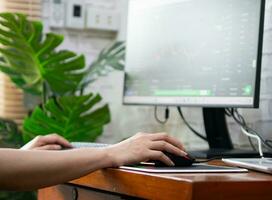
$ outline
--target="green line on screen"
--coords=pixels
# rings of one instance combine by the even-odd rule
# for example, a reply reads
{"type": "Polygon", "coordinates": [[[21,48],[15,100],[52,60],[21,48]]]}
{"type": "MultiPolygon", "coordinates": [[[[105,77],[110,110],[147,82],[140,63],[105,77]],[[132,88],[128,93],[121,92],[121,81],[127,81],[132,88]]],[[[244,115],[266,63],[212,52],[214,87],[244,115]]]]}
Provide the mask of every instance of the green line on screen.
{"type": "Polygon", "coordinates": [[[209,90],[156,90],[155,92],[154,90],[154,95],[157,96],[212,96],[212,92],[209,90]]]}

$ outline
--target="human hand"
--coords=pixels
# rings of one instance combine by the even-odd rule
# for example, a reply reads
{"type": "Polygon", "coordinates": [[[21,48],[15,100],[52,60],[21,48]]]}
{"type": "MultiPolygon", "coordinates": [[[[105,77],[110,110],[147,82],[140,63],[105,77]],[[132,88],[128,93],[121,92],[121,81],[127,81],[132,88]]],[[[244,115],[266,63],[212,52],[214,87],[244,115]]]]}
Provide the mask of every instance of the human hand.
{"type": "Polygon", "coordinates": [[[51,135],[42,136],[38,136],[28,143],[21,148],[23,150],[60,150],[63,148],[72,148],[72,146],[67,140],[60,136],[56,134],[49,134],[51,135]]]}
{"type": "Polygon", "coordinates": [[[128,139],[117,144],[111,146],[107,148],[109,155],[113,161],[114,167],[144,162],[151,160],[157,160],[162,162],[170,166],[174,166],[174,163],[161,151],[165,151],[181,156],[186,156],[187,154],[182,144],[176,139],[164,133],[146,134],[148,133],[139,133],[134,136],[128,139]]]}

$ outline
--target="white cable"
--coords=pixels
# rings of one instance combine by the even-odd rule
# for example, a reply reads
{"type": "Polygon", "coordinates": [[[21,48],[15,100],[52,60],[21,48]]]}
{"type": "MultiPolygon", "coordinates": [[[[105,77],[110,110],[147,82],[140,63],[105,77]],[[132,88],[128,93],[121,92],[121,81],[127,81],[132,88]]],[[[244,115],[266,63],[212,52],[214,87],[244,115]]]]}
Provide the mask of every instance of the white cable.
{"type": "Polygon", "coordinates": [[[256,135],[252,134],[247,131],[242,127],[241,128],[242,132],[247,136],[257,140],[258,141],[258,145],[259,153],[261,157],[262,159],[263,157],[262,142],[260,137],[256,135]]]}

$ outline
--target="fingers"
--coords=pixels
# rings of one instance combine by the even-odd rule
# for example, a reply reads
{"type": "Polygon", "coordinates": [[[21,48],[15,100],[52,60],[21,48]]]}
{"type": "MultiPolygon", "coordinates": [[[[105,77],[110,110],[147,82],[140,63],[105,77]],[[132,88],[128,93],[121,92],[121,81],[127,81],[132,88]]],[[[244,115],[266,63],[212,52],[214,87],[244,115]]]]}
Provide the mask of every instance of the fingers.
{"type": "Polygon", "coordinates": [[[150,149],[154,150],[163,151],[167,151],[167,152],[175,154],[181,156],[186,156],[187,154],[187,153],[173,145],[164,141],[153,141],[151,144],[150,149]]]}
{"type": "Polygon", "coordinates": [[[165,141],[182,150],[185,151],[185,149],[182,143],[180,142],[176,139],[172,137],[165,133],[156,133],[154,134],[150,134],[151,140],[156,141],[165,141]]]}
{"type": "Polygon", "coordinates": [[[62,146],[60,145],[54,144],[50,144],[52,145],[45,145],[40,147],[36,147],[35,150],[61,150],[62,148],[62,146]]]}
{"type": "Polygon", "coordinates": [[[60,136],[56,134],[52,134],[50,135],[42,136],[38,136],[36,137],[21,148],[23,150],[35,150],[39,149],[44,150],[59,150],[63,148],[72,148],[72,146],[67,140],[60,136]],[[54,146],[51,146],[52,145],[54,146]]]}
{"type": "Polygon", "coordinates": [[[168,152],[179,156],[184,156],[188,155],[185,151],[184,147],[181,142],[165,133],[160,133],[150,134],[141,133],[137,134],[137,136],[142,141],[148,141],[140,143],[142,144],[146,143],[146,147],[150,153],[146,154],[149,155],[149,160],[157,160],[162,162],[170,166],[174,166],[174,164],[170,158],[166,155],[165,156],[164,152],[168,152]]]}
{"type": "Polygon", "coordinates": [[[56,134],[50,134],[52,135],[47,135],[42,137],[41,142],[46,145],[56,144],[63,147],[72,148],[72,145],[64,138],[56,134]]]}
{"type": "Polygon", "coordinates": [[[164,133],[153,134],[137,133],[136,135],[130,138],[110,147],[106,149],[110,155],[112,159],[113,166],[117,166],[133,164],[147,161],[154,160],[160,161],[170,166],[174,166],[173,161],[165,154],[169,152],[178,156],[184,156],[188,154],[184,152],[184,147],[180,142],[164,133]]]}
{"type": "Polygon", "coordinates": [[[171,161],[172,160],[165,155],[165,154],[160,151],[151,151],[150,156],[151,159],[153,160],[157,160],[162,162],[169,166],[172,166],[176,165],[171,161]]]}

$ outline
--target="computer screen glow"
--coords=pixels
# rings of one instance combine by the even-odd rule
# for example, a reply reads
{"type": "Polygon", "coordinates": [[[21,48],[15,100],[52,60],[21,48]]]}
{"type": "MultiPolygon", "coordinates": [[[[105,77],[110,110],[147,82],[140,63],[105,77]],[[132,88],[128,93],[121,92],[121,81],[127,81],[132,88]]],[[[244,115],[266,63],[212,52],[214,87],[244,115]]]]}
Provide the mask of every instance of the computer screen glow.
{"type": "Polygon", "coordinates": [[[254,98],[258,95],[259,85],[260,55],[261,7],[261,0],[129,0],[129,7],[127,37],[127,48],[125,74],[124,97],[124,104],[131,104],[173,105],[219,107],[254,107],[254,98]]]}

